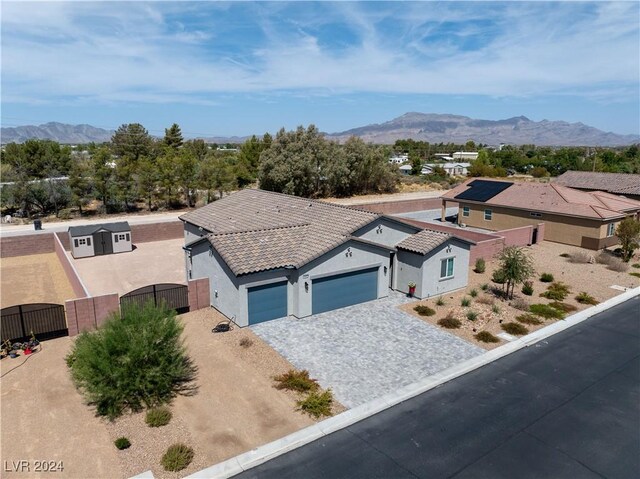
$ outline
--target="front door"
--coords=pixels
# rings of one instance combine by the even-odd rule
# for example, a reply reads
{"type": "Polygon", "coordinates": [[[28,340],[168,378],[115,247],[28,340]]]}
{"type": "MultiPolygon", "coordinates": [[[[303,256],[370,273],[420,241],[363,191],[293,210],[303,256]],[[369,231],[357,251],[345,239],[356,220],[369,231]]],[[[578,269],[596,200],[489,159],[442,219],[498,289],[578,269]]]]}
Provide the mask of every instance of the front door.
{"type": "Polygon", "coordinates": [[[110,232],[100,231],[93,234],[94,242],[94,247],[95,255],[100,255],[109,254],[113,253],[112,236],[110,232]]]}

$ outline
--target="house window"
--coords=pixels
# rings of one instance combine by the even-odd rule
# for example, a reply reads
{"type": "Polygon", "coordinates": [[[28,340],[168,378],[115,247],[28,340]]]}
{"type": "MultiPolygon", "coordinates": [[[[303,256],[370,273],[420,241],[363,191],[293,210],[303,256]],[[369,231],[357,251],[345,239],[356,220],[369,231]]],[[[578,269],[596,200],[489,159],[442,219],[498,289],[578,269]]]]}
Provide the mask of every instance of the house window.
{"type": "Polygon", "coordinates": [[[485,209],[484,212],[484,220],[489,221],[493,220],[492,219],[492,210],[490,209],[485,209]]]}
{"type": "Polygon", "coordinates": [[[86,239],[80,239],[79,238],[78,243],[81,245],[86,245],[86,239]]]}
{"type": "Polygon", "coordinates": [[[611,237],[615,235],[615,223],[611,223],[607,225],[607,237],[611,237]]]}
{"type": "Polygon", "coordinates": [[[452,257],[441,260],[441,266],[440,279],[446,279],[450,278],[454,276],[454,258],[452,257]]]}
{"type": "Polygon", "coordinates": [[[540,217],[543,215],[540,213],[534,212],[530,212],[530,216],[533,217],[540,217]]]}
{"type": "Polygon", "coordinates": [[[129,241],[129,234],[118,234],[116,235],[115,236],[115,240],[116,242],[121,241],[129,241]]]}
{"type": "Polygon", "coordinates": [[[462,216],[465,217],[469,217],[470,213],[470,207],[468,206],[463,206],[462,211],[462,216]]]}
{"type": "Polygon", "coordinates": [[[86,241],[87,246],[91,246],[91,238],[87,238],[86,241]]]}

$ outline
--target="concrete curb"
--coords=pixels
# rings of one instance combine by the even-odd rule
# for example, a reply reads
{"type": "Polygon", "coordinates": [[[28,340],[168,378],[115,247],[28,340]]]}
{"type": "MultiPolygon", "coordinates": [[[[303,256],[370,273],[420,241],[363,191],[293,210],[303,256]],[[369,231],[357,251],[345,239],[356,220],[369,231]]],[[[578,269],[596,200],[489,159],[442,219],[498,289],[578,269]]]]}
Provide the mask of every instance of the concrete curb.
{"type": "Polygon", "coordinates": [[[194,479],[225,479],[259,465],[267,461],[367,418],[456,378],[576,325],[601,312],[640,295],[640,286],[625,292],[600,304],[584,310],[523,337],[439,372],[435,374],[328,419],[267,444],[187,476],[194,479]]]}

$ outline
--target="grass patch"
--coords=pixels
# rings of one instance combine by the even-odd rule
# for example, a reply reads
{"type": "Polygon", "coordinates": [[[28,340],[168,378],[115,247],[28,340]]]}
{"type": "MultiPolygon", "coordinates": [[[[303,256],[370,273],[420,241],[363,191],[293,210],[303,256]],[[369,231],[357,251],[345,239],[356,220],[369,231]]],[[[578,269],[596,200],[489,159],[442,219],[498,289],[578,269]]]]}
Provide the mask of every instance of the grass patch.
{"type": "Polygon", "coordinates": [[[581,251],[580,251],[570,255],[569,262],[579,264],[587,264],[592,262],[592,257],[589,253],[581,251]]]}
{"type": "Polygon", "coordinates": [[[481,296],[476,299],[476,302],[482,304],[488,305],[492,305],[495,304],[495,300],[493,297],[489,296],[481,296]]]}
{"type": "Polygon", "coordinates": [[[444,306],[446,304],[442,296],[439,296],[435,303],[438,306],[444,306]]]}
{"type": "Polygon", "coordinates": [[[634,268],[640,269],[640,263],[633,263],[631,266],[634,268]]]}
{"type": "Polygon", "coordinates": [[[492,307],[492,312],[495,314],[499,314],[501,311],[498,305],[494,304],[492,307]]]}
{"type": "Polygon", "coordinates": [[[474,311],[468,311],[466,315],[467,319],[471,321],[475,321],[477,318],[478,317],[478,313],[474,311]]]}
{"type": "Polygon", "coordinates": [[[317,392],[312,392],[304,399],[297,401],[298,408],[302,411],[316,418],[324,416],[331,416],[331,407],[333,403],[333,396],[331,390],[328,389],[321,393],[317,392]]]}
{"type": "Polygon", "coordinates": [[[472,289],[469,293],[469,294],[472,298],[476,298],[478,295],[478,291],[476,289],[472,289]]]}
{"type": "Polygon", "coordinates": [[[436,311],[428,306],[424,305],[418,305],[414,307],[414,311],[415,311],[421,316],[433,316],[436,312],[436,311]]]}
{"type": "Polygon", "coordinates": [[[563,312],[548,305],[544,304],[534,304],[530,306],[529,311],[534,314],[538,316],[542,317],[546,319],[561,319],[565,316],[563,312]]]}
{"type": "Polygon", "coordinates": [[[462,323],[461,322],[461,321],[454,317],[452,312],[451,311],[448,315],[443,318],[439,319],[437,323],[438,325],[447,329],[456,329],[460,327],[462,323]]]}
{"type": "Polygon", "coordinates": [[[163,407],[160,407],[149,410],[146,414],[145,419],[146,424],[151,427],[159,427],[167,425],[170,421],[172,417],[172,412],[167,408],[163,407]]]}
{"type": "Polygon", "coordinates": [[[527,313],[528,314],[523,314],[516,317],[516,320],[521,323],[529,325],[538,325],[543,324],[543,321],[536,317],[535,315],[527,313]]]}
{"type": "Polygon", "coordinates": [[[502,329],[509,334],[520,336],[526,334],[530,331],[526,327],[519,323],[510,322],[501,325],[502,329]]]}
{"type": "Polygon", "coordinates": [[[555,301],[549,304],[549,306],[556,309],[566,313],[572,312],[577,310],[577,307],[573,305],[567,303],[555,301]]]}
{"type": "Polygon", "coordinates": [[[471,303],[471,301],[469,298],[463,297],[461,300],[461,306],[465,307],[469,307],[471,303]]]}
{"type": "Polygon", "coordinates": [[[565,299],[568,295],[570,291],[568,286],[564,283],[560,282],[553,282],[548,286],[546,291],[540,294],[540,296],[552,300],[557,301],[561,301],[565,299]]]}
{"type": "Polygon", "coordinates": [[[487,331],[481,331],[474,336],[478,341],[486,343],[496,343],[500,341],[500,339],[491,333],[487,331]]]}
{"type": "Polygon", "coordinates": [[[568,253],[563,253],[558,256],[565,258],[569,258],[571,255],[568,253]]]}
{"type": "Polygon", "coordinates": [[[532,296],[534,291],[534,289],[532,283],[529,281],[523,282],[522,293],[528,296],[532,296]]]}
{"type": "Polygon", "coordinates": [[[309,378],[309,371],[305,370],[297,371],[292,369],[285,373],[274,378],[276,382],[276,389],[282,389],[300,392],[315,392],[319,387],[317,380],[309,378]]]}
{"type": "Polygon", "coordinates": [[[528,311],[530,307],[529,303],[524,299],[520,298],[516,298],[509,303],[513,308],[523,311],[528,311]]]}
{"type": "Polygon", "coordinates": [[[629,275],[639,278],[640,278],[640,273],[636,272],[632,272],[630,273],[629,274],[629,275]]]}
{"type": "Polygon", "coordinates": [[[252,346],[254,343],[252,339],[244,337],[246,338],[242,338],[239,342],[239,345],[244,348],[248,348],[252,346]]]}
{"type": "Polygon", "coordinates": [[[578,303],[582,304],[595,305],[599,303],[594,297],[590,295],[586,292],[580,292],[575,298],[578,303]]]}
{"type": "Polygon", "coordinates": [[[114,442],[115,447],[120,450],[128,449],[131,445],[130,441],[125,437],[118,437],[114,442]]]}
{"type": "Polygon", "coordinates": [[[542,273],[539,279],[542,282],[546,283],[550,283],[554,281],[554,276],[550,273],[542,273]]]}
{"type": "Polygon", "coordinates": [[[481,290],[484,291],[488,291],[490,286],[489,285],[488,283],[483,283],[480,287],[481,290]]]}
{"type": "Polygon", "coordinates": [[[161,464],[166,471],[176,472],[185,469],[192,462],[194,455],[193,449],[182,443],[177,443],[169,447],[161,460],[161,464]]]}

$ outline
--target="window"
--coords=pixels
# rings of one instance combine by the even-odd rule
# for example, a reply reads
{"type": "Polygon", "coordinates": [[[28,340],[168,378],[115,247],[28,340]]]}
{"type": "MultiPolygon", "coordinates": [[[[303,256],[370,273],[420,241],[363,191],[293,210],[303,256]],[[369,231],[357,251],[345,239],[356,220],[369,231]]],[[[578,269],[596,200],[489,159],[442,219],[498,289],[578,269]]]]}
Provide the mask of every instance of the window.
{"type": "Polygon", "coordinates": [[[490,209],[485,209],[484,212],[484,220],[489,221],[493,220],[492,219],[492,210],[490,209]]]}
{"type": "Polygon", "coordinates": [[[470,207],[468,206],[463,206],[462,211],[462,216],[464,217],[468,217],[470,214],[470,207]]]}
{"type": "Polygon", "coordinates": [[[119,241],[119,235],[117,234],[115,235],[114,236],[114,240],[117,244],[119,241]]]}
{"type": "Polygon", "coordinates": [[[128,233],[126,233],[126,241],[130,241],[130,234],[128,233]]]}
{"type": "Polygon", "coordinates": [[[116,234],[115,236],[115,240],[116,242],[121,241],[129,241],[129,234],[116,234]]]}
{"type": "Polygon", "coordinates": [[[79,239],[78,241],[80,245],[86,245],[86,239],[79,239]]]}
{"type": "Polygon", "coordinates": [[[79,246],[79,242],[78,239],[74,239],[74,244],[76,248],[79,246]]]}
{"type": "Polygon", "coordinates": [[[615,223],[609,223],[607,227],[607,237],[611,237],[615,235],[615,223]]]}
{"type": "Polygon", "coordinates": [[[543,215],[540,213],[534,212],[530,212],[530,216],[533,217],[540,217],[543,215]]]}
{"type": "Polygon", "coordinates": [[[452,257],[441,260],[441,266],[440,279],[445,279],[450,278],[454,276],[454,258],[452,257]]]}

